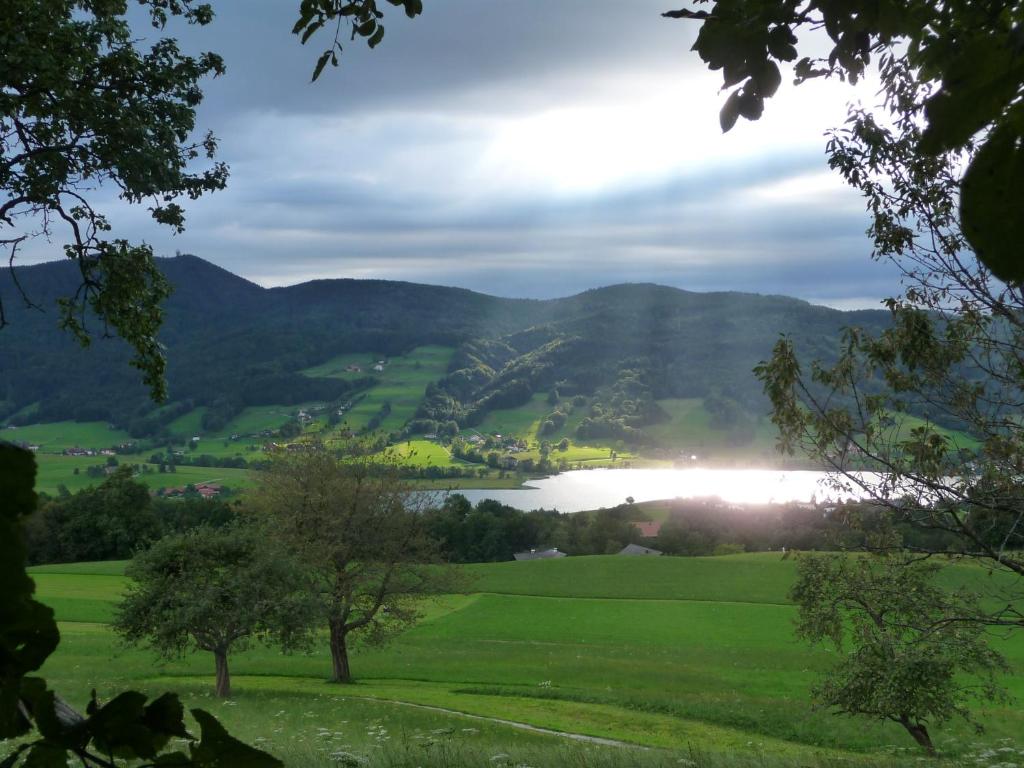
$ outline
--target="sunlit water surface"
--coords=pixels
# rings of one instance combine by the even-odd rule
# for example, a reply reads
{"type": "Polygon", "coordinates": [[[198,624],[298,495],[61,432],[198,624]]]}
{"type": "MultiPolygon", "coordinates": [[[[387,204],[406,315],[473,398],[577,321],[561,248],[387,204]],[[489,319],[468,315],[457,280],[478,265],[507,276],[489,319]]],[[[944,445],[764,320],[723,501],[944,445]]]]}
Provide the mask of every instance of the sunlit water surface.
{"type": "Polygon", "coordinates": [[[473,503],[485,499],[493,499],[520,509],[556,509],[562,512],[575,512],[619,505],[631,496],[636,502],[677,498],[718,497],[724,501],[739,504],[802,502],[857,498],[863,496],[854,490],[838,492],[826,483],[828,474],[822,471],[727,469],[595,469],[566,472],[539,480],[530,480],[522,489],[476,490],[457,490],[473,503]]]}

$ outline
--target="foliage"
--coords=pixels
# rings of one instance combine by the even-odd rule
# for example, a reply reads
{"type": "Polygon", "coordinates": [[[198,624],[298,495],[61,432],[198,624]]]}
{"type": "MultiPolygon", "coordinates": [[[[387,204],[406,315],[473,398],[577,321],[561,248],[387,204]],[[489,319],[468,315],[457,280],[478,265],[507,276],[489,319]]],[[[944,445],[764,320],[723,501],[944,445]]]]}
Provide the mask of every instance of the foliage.
{"type": "Polygon", "coordinates": [[[334,682],[352,682],[348,653],[349,634],[358,633],[371,642],[382,642],[418,619],[417,606],[424,596],[458,588],[459,583],[450,570],[427,567],[436,557],[436,547],[427,534],[420,512],[426,497],[416,497],[390,466],[363,460],[338,461],[333,454],[311,445],[303,450],[277,456],[264,475],[251,503],[268,536],[276,538],[304,567],[310,592],[329,631],[334,682]]]}
{"type": "Polygon", "coordinates": [[[779,65],[793,62],[797,83],[819,77],[836,77],[856,83],[874,58],[880,60],[887,103],[905,122],[920,117],[925,126],[915,137],[910,151],[922,162],[976,147],[963,179],[960,219],[967,241],[989,269],[1003,280],[1024,280],[1024,260],[1020,259],[1019,244],[1024,238],[1024,215],[1018,190],[1024,179],[1024,57],[1020,56],[1024,6],[1020,0],[979,3],[926,0],[857,0],[839,3],[823,0],[717,0],[709,11],[686,9],[668,12],[665,16],[700,20],[702,26],[693,47],[711,70],[722,70],[724,87],[731,90],[719,115],[723,130],[729,131],[741,115],[751,121],[761,117],[765,99],[773,96],[783,81],[779,65]],[[800,56],[798,32],[823,28],[832,47],[826,58],[800,56]],[[913,84],[911,89],[894,88],[885,71],[894,67],[903,71],[913,84]]]}
{"type": "Polygon", "coordinates": [[[936,753],[928,729],[929,723],[942,723],[957,715],[973,722],[968,700],[1000,701],[1006,698],[996,681],[996,673],[1009,670],[1002,656],[987,646],[984,629],[975,619],[979,611],[971,595],[948,592],[934,583],[939,565],[902,556],[852,558],[847,556],[803,556],[798,563],[798,579],[790,595],[800,610],[796,633],[813,643],[828,641],[841,651],[848,641],[851,649],[823,678],[812,695],[824,705],[842,713],[890,720],[900,724],[930,754],[936,753]]]}
{"type": "MultiPolygon", "coordinates": [[[[337,67],[343,48],[341,42],[342,21],[349,21],[352,40],[358,36],[365,39],[371,49],[376,47],[384,37],[385,31],[380,21],[384,15],[378,8],[376,0],[303,0],[300,4],[300,16],[291,31],[299,36],[304,45],[314,34],[329,24],[335,24],[333,43],[319,57],[313,71],[312,80],[317,80],[328,62],[337,67]]],[[[387,0],[392,6],[402,6],[407,16],[412,19],[423,11],[422,0],[387,0]]]]}
{"type": "MultiPolygon", "coordinates": [[[[228,170],[221,162],[197,173],[190,168],[198,157],[214,158],[217,143],[211,133],[194,142],[195,111],[203,97],[198,84],[203,77],[225,71],[218,55],[183,56],[174,38],[161,38],[148,50],[141,50],[127,20],[125,4],[78,0],[39,0],[30,4],[8,0],[0,14],[0,70],[4,75],[0,106],[0,186],[5,198],[0,206],[0,245],[12,266],[20,246],[32,236],[57,237],[58,226],[64,227],[70,242],[64,247],[66,257],[75,263],[80,273],[77,288],[58,298],[60,322],[82,345],[89,345],[88,318],[116,331],[135,350],[131,363],[142,371],[145,382],[156,399],[165,397],[165,356],[156,336],[162,318],[160,304],[171,289],[154,262],[151,246],[106,238],[111,226],[89,199],[98,186],[116,187],[122,200],[137,204],[148,202],[153,220],[182,231],[185,212],[177,200],[184,196],[192,199],[224,187],[228,170]]],[[[209,5],[183,0],[145,0],[154,26],[161,29],[171,16],[183,17],[188,23],[206,25],[213,15],[209,5]]],[[[37,299],[18,287],[21,300],[32,306],[37,299]]],[[[0,328],[8,321],[0,303],[0,328]]]]}
{"type": "MultiPolygon", "coordinates": [[[[756,369],[772,404],[784,451],[799,450],[835,468],[838,486],[857,486],[891,511],[893,519],[945,535],[941,550],[978,558],[993,567],[1023,575],[1024,489],[1019,479],[1024,468],[1024,425],[1017,414],[1024,391],[1021,352],[1024,347],[1024,291],[998,281],[967,249],[956,215],[960,159],[957,155],[921,156],[916,146],[925,139],[915,112],[886,126],[869,113],[855,110],[846,128],[833,134],[829,144],[830,163],[865,196],[871,215],[875,257],[895,264],[904,274],[903,294],[887,301],[893,323],[879,334],[852,327],[846,332],[835,364],[816,363],[804,374],[792,339],[780,339],[770,360],[756,369]],[[969,451],[936,426],[938,421],[959,426],[971,435],[981,448],[969,451]],[[909,411],[924,415],[924,421],[909,429],[898,429],[899,414],[909,411]],[[855,472],[864,466],[882,471],[878,475],[855,472]]],[[[898,105],[918,104],[921,86],[898,58],[883,63],[883,75],[898,105]]],[[[1020,611],[1010,608],[989,618],[995,622],[1024,625],[1020,611]]],[[[900,547],[898,536],[878,537],[877,547],[900,547]]]]}
{"type": "Polygon", "coordinates": [[[131,556],[135,550],[159,538],[162,526],[154,510],[148,487],[133,480],[131,467],[120,467],[96,487],[83,489],[76,494],[42,502],[38,512],[28,523],[30,562],[70,562],[84,560],[124,559],[131,556]]]}
{"type": "Polygon", "coordinates": [[[195,648],[214,653],[216,665],[216,694],[221,697],[231,696],[228,653],[243,649],[253,640],[274,640],[287,649],[307,643],[306,633],[313,620],[312,607],[303,597],[299,566],[282,553],[271,548],[256,530],[237,523],[220,528],[200,527],[185,533],[165,537],[133,559],[125,572],[133,581],[120,605],[114,627],[130,643],[144,643],[164,657],[173,658],[195,648]]]}
{"type": "Polygon", "coordinates": [[[185,728],[183,707],[175,694],[167,693],[150,701],[138,691],[124,691],[103,704],[94,695],[83,717],[47,687],[45,679],[31,676],[56,649],[60,638],[52,610],[33,599],[34,584],[25,571],[24,521],[32,511],[36,500],[32,487],[36,469],[31,453],[0,442],[0,496],[6,500],[0,511],[0,569],[5,587],[0,593],[0,741],[21,737],[21,742],[3,764],[63,768],[72,756],[86,766],[115,766],[118,760],[143,765],[162,765],[276,768],[281,762],[232,738],[212,716],[200,709],[191,710],[203,733],[198,741],[185,728]],[[172,738],[190,741],[188,754],[179,751],[162,753],[172,738]]]}

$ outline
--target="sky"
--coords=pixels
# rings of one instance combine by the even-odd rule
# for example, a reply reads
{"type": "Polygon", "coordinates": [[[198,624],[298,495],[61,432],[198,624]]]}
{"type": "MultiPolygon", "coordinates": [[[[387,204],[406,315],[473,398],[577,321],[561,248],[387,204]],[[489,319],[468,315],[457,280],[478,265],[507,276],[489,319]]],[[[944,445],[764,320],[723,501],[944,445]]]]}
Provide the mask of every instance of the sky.
{"type": "MultiPolygon", "coordinates": [[[[193,253],[267,287],[335,277],[392,279],[460,286],[496,295],[547,298],[619,282],[655,282],[692,291],[732,290],[791,295],[841,308],[872,307],[897,291],[897,275],[871,259],[863,202],[826,165],[824,132],[843,123],[849,101],[873,99],[870,83],[856,89],[837,82],[792,85],[789,77],[761,120],[722,134],[718,124],[720,74],[708,72],[691,48],[697,24],[660,17],[672,0],[427,0],[424,15],[412,21],[384,2],[386,37],[373,52],[359,41],[347,44],[338,69],[327,68],[318,83],[309,82],[315,59],[331,40],[322,32],[303,47],[291,32],[299,0],[219,0],[215,22],[203,30],[172,23],[164,33],[179,36],[186,51],[214,50],[226,58],[227,75],[207,82],[198,125],[215,133],[231,173],[227,189],[187,203],[187,231],[179,236],[153,223],[143,207],[129,208],[111,199],[107,208],[117,235],[151,243],[158,254],[193,253]]],[[[28,259],[54,258],[37,244],[28,259]]],[[[157,32],[140,24],[139,33],[151,41],[157,32]]]]}

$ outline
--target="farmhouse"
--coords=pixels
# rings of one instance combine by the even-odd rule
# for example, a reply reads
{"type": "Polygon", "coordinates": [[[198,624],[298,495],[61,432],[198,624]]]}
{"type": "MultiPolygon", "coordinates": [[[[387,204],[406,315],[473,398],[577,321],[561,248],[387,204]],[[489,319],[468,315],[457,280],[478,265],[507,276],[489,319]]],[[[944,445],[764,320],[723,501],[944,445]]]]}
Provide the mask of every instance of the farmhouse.
{"type": "Polygon", "coordinates": [[[630,543],[617,553],[620,555],[637,556],[651,555],[654,556],[660,556],[664,553],[658,550],[640,545],[630,543]]]}
{"type": "Polygon", "coordinates": [[[200,494],[204,498],[214,498],[220,494],[222,490],[222,485],[215,483],[199,483],[195,485],[196,492],[200,494]]]}
{"type": "Polygon", "coordinates": [[[523,561],[567,557],[566,553],[560,551],[556,548],[549,548],[551,549],[539,550],[530,549],[531,551],[515,553],[513,558],[517,561],[523,561]]]}
{"type": "Polygon", "coordinates": [[[641,537],[646,538],[656,538],[660,532],[662,524],[660,521],[636,521],[631,523],[634,528],[638,531],[641,537]]]}
{"type": "Polygon", "coordinates": [[[360,373],[362,370],[361,366],[355,364],[351,364],[346,367],[344,371],[354,373],[360,373]]]}

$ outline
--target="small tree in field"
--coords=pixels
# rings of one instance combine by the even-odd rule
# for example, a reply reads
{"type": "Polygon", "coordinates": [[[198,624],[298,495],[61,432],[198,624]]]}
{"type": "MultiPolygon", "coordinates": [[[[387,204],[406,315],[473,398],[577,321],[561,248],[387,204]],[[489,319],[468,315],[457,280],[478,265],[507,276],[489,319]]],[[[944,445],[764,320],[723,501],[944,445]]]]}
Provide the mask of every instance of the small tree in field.
{"type": "Polygon", "coordinates": [[[126,572],[133,579],[115,620],[115,628],[129,643],[146,643],[163,657],[176,657],[193,648],[214,653],[216,674],[216,696],[229,697],[231,692],[228,653],[243,649],[255,639],[274,639],[287,648],[305,642],[313,617],[296,565],[287,557],[264,546],[254,530],[235,525],[217,529],[205,527],[159,540],[152,548],[134,557],[126,572]]]}
{"type": "Polygon", "coordinates": [[[459,588],[457,572],[430,563],[438,559],[436,544],[428,536],[421,512],[427,498],[415,495],[393,466],[361,460],[341,462],[328,452],[312,447],[301,452],[279,456],[263,475],[261,485],[253,499],[253,507],[269,535],[276,536],[304,567],[312,596],[329,631],[333,682],[351,682],[349,636],[356,632],[371,642],[382,642],[418,619],[417,605],[425,596],[459,588]]]}
{"type": "Polygon", "coordinates": [[[939,565],[912,560],[905,556],[870,557],[822,556],[799,558],[798,579],[790,595],[800,608],[796,634],[814,643],[826,641],[847,652],[813,690],[814,699],[836,712],[898,722],[930,756],[936,754],[928,724],[945,722],[959,715],[980,730],[967,707],[969,700],[996,701],[1006,697],[995,681],[995,674],[1008,669],[1003,657],[986,644],[983,625],[976,620],[978,610],[969,594],[947,592],[933,583],[939,565]]]}

